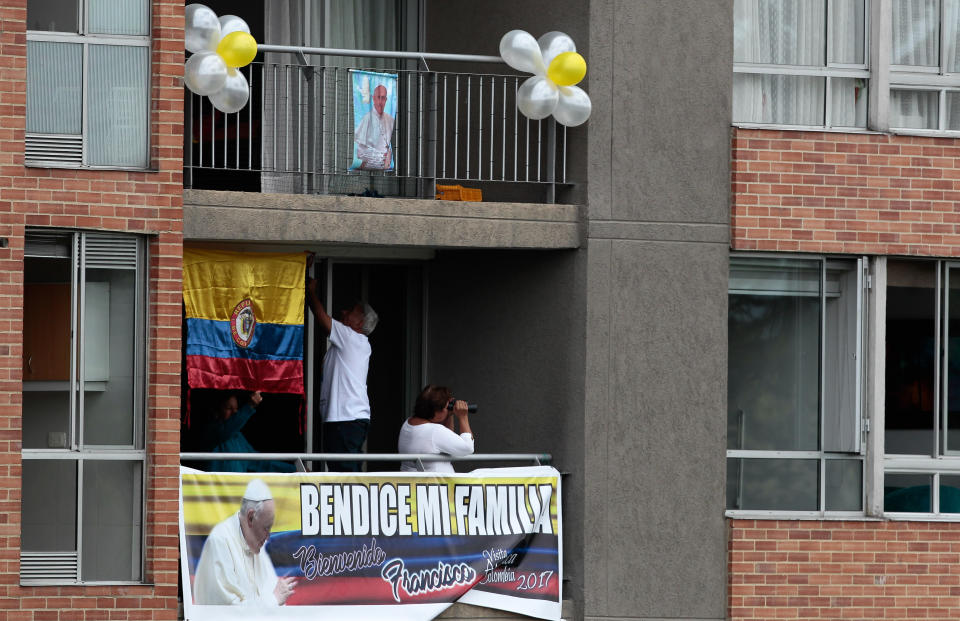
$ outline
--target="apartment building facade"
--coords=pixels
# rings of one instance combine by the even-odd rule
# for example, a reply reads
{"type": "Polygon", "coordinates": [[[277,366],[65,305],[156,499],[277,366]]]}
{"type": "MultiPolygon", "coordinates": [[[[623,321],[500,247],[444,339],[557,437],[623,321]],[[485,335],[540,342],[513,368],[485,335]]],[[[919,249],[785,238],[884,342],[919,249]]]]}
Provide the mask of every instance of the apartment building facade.
{"type": "MultiPolygon", "coordinates": [[[[370,60],[272,51],[253,63],[250,106],[235,115],[222,116],[186,94],[182,86],[183,5],[160,0],[114,4],[86,0],[64,3],[16,0],[0,7],[2,179],[0,186],[3,363],[0,379],[0,503],[0,607],[9,619],[174,619],[177,615],[177,476],[185,399],[181,368],[181,263],[183,247],[311,252],[329,304],[363,294],[381,311],[369,381],[374,417],[368,449],[391,453],[392,434],[409,409],[411,391],[428,381],[447,385],[482,406],[474,426],[483,452],[548,452],[564,475],[563,503],[566,614],[573,618],[722,619],[727,615],[727,523],[724,513],[727,276],[730,244],[730,95],[734,32],[732,3],[667,0],[636,2],[270,2],[250,9],[209,2],[216,12],[241,14],[262,44],[491,55],[507,30],[567,31],[587,58],[593,114],[586,126],[566,130],[516,117],[513,74],[499,63],[370,60]],[[356,66],[400,74],[397,174],[356,176],[343,169],[342,80],[356,66]],[[482,204],[433,200],[435,184],[454,183],[483,189],[482,204]]],[[[308,427],[303,433],[280,396],[261,440],[275,450],[311,450],[318,444],[311,408],[323,341],[307,327],[308,427]]]]}
{"type": "Polygon", "coordinates": [[[792,3],[736,1],[734,5],[734,54],[728,419],[726,512],[730,519],[730,618],[920,618],[957,616],[957,588],[955,407],[953,262],[958,253],[957,218],[960,141],[956,3],[899,1],[792,3]]]}

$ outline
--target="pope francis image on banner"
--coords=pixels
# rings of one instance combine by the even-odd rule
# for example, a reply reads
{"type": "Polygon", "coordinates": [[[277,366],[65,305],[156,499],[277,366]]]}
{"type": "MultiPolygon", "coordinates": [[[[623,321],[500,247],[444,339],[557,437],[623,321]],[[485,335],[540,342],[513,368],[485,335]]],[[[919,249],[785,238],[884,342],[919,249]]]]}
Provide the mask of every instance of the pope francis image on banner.
{"type": "Polygon", "coordinates": [[[262,480],[254,479],[246,487],[239,510],[215,526],[205,541],[197,567],[194,584],[194,603],[201,605],[281,606],[293,592],[295,578],[278,578],[265,547],[275,519],[275,504],[269,488],[262,480]]]}
{"type": "Polygon", "coordinates": [[[365,170],[390,170],[394,168],[392,138],[395,126],[396,98],[396,76],[391,74],[380,74],[371,72],[353,71],[354,89],[354,112],[355,116],[354,139],[354,158],[351,168],[365,170]]]}

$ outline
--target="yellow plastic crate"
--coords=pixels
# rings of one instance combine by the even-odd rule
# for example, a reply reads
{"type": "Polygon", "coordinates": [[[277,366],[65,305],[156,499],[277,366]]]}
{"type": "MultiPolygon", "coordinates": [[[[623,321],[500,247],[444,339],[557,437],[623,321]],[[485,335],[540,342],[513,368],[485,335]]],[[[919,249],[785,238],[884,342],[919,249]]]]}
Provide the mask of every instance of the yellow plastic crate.
{"type": "Polygon", "coordinates": [[[482,201],[482,190],[473,188],[466,188],[460,185],[438,185],[436,187],[436,198],[440,200],[467,201],[471,201],[478,202],[482,201]]]}

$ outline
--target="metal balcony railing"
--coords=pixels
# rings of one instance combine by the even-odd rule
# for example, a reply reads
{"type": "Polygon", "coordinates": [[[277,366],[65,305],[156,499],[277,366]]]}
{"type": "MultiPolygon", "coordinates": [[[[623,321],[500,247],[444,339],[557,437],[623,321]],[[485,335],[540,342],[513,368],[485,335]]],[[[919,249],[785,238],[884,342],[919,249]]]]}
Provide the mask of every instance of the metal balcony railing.
{"type": "Polygon", "coordinates": [[[227,461],[231,460],[258,461],[284,461],[294,463],[299,471],[306,471],[305,462],[350,461],[383,462],[415,461],[423,471],[423,462],[434,462],[438,461],[451,462],[531,462],[535,465],[546,465],[551,463],[552,458],[549,453],[523,453],[477,454],[458,457],[434,454],[404,453],[387,454],[323,453],[234,453],[212,452],[184,452],[180,454],[181,461],[227,461]]]}
{"type": "Polygon", "coordinates": [[[545,202],[554,202],[556,184],[566,184],[566,129],[551,118],[533,122],[518,112],[515,93],[526,76],[432,71],[408,66],[424,67],[429,59],[483,62],[500,62],[498,57],[266,46],[260,48],[267,52],[283,52],[299,60],[292,63],[254,63],[242,69],[250,85],[251,101],[239,113],[225,114],[215,110],[207,98],[188,93],[186,105],[185,187],[201,189],[243,189],[266,192],[351,194],[370,189],[384,195],[434,197],[436,183],[467,184],[487,183],[540,184],[545,202]],[[351,70],[362,68],[342,66],[343,56],[375,57],[382,66],[371,70],[397,74],[397,108],[393,137],[394,171],[351,170],[354,122],[351,70]],[[324,67],[307,63],[308,58],[325,61],[324,67]]]}

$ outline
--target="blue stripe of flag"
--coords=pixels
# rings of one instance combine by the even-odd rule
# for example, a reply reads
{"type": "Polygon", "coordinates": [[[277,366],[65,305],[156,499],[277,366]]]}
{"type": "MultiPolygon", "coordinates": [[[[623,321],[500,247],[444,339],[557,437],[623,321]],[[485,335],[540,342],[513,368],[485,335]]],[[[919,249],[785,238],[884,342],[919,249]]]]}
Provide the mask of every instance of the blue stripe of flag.
{"type": "Polygon", "coordinates": [[[231,333],[231,322],[196,318],[187,318],[187,332],[186,355],[195,355],[219,358],[237,358],[255,360],[301,360],[303,356],[303,325],[256,323],[252,340],[247,348],[241,348],[233,340],[231,333]]]}

